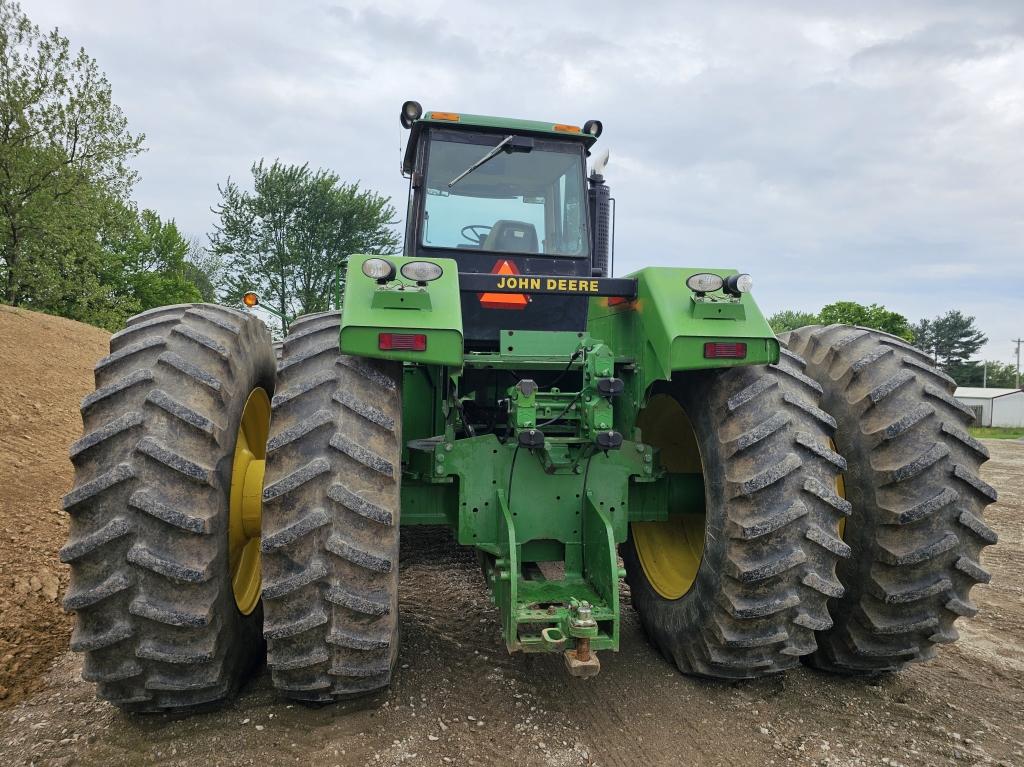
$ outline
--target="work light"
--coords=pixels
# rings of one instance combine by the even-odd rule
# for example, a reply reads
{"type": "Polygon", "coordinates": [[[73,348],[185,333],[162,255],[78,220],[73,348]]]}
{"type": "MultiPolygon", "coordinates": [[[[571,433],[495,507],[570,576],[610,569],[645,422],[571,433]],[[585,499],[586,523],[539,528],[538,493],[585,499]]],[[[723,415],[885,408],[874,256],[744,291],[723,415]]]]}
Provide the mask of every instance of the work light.
{"type": "Polygon", "coordinates": [[[421,117],[423,112],[422,107],[417,101],[407,101],[403,104],[400,116],[400,122],[404,128],[409,129],[413,123],[421,117]]]}
{"type": "Polygon", "coordinates": [[[395,268],[393,264],[385,259],[377,258],[370,258],[363,262],[362,269],[364,275],[373,279],[383,282],[392,279],[395,274],[395,268]]]}
{"type": "Polygon", "coordinates": [[[744,274],[732,275],[726,278],[724,282],[724,291],[729,294],[737,297],[750,291],[752,287],[752,278],[749,274],[743,273],[744,274]]]}
{"type": "Polygon", "coordinates": [[[699,273],[690,276],[686,281],[686,286],[695,292],[701,294],[718,290],[723,286],[723,279],[721,276],[709,273],[699,273]]]}
{"type": "Polygon", "coordinates": [[[442,268],[438,265],[434,263],[426,261],[413,261],[405,264],[401,267],[400,271],[403,277],[418,282],[428,282],[438,279],[442,274],[442,268]]]}
{"type": "Polygon", "coordinates": [[[592,119],[584,123],[583,130],[584,133],[592,135],[596,138],[600,137],[603,130],[603,126],[601,121],[592,119]]]}

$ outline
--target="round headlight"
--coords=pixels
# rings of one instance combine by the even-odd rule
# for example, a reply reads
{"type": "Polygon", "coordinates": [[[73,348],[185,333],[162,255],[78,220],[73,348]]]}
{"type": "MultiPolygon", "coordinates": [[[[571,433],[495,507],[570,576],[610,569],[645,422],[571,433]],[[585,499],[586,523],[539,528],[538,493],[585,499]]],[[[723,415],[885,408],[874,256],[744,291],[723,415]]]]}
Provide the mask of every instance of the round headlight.
{"type": "Polygon", "coordinates": [[[723,286],[723,278],[717,275],[709,273],[698,273],[689,277],[686,282],[687,287],[697,293],[703,293],[716,291],[723,286]]]}
{"type": "Polygon", "coordinates": [[[735,296],[739,296],[743,293],[751,292],[752,284],[752,277],[748,274],[744,274],[732,275],[726,278],[724,284],[725,292],[735,296]]]}
{"type": "Polygon", "coordinates": [[[370,278],[381,281],[385,281],[394,277],[395,273],[395,269],[393,264],[385,259],[377,258],[370,258],[363,262],[362,267],[363,274],[370,278]]]}
{"type": "Polygon", "coordinates": [[[414,261],[403,264],[400,271],[403,277],[416,282],[428,282],[438,279],[442,274],[442,268],[438,265],[434,263],[425,261],[414,261]]]}

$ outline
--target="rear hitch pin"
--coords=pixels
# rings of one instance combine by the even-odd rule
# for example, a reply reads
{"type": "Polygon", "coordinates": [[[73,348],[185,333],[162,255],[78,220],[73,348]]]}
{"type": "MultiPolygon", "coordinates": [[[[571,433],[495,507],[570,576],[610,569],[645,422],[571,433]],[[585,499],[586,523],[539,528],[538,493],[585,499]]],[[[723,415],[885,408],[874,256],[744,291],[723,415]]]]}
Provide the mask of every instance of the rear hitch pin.
{"type": "Polygon", "coordinates": [[[573,600],[570,609],[569,634],[575,638],[575,647],[564,651],[563,656],[569,675],[585,678],[597,675],[600,670],[600,662],[596,654],[591,652],[590,643],[592,638],[597,636],[597,624],[593,617],[592,607],[588,601],[577,602],[573,600]]]}

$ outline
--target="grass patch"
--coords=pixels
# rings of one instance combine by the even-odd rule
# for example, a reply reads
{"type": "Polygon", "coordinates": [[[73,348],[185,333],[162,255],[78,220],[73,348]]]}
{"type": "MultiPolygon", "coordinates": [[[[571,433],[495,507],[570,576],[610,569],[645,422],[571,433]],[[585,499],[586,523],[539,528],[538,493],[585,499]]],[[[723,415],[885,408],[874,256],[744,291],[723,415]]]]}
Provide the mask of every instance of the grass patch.
{"type": "Polygon", "coordinates": [[[973,427],[968,430],[972,436],[982,439],[1018,439],[1024,437],[1024,427],[973,427]]]}

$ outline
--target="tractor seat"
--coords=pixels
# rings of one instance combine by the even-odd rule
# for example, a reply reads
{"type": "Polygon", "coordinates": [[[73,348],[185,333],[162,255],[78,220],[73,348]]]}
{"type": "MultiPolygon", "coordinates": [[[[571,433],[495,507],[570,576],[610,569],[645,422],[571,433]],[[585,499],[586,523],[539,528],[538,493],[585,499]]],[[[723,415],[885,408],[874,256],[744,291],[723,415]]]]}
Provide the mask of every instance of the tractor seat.
{"type": "Polygon", "coordinates": [[[482,247],[484,250],[505,252],[539,253],[538,239],[535,227],[530,223],[512,220],[497,220],[487,235],[482,247]]]}

